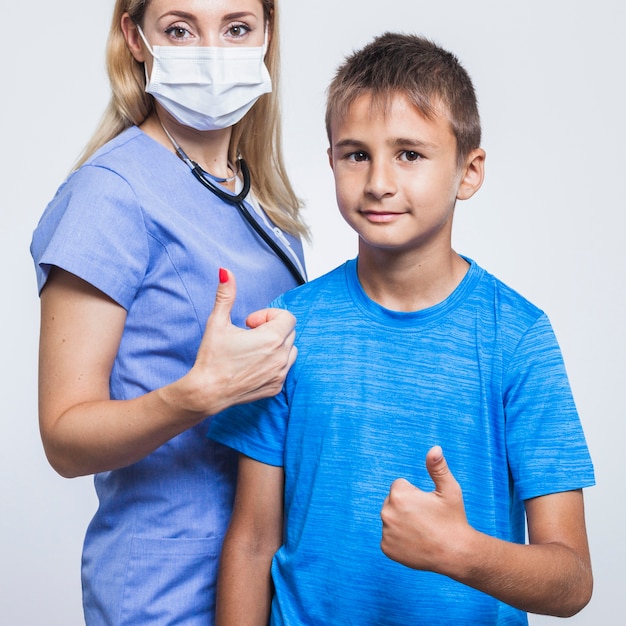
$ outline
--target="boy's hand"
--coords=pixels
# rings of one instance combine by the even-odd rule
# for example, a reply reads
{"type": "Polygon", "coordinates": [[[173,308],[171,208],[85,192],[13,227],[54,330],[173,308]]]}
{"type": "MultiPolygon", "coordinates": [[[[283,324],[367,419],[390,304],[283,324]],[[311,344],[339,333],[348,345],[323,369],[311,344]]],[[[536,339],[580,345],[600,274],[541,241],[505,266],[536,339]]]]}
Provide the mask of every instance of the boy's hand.
{"type": "Polygon", "coordinates": [[[450,571],[450,567],[462,554],[460,549],[466,536],[473,531],[467,522],[461,488],[449,469],[441,448],[436,446],[429,450],[426,457],[426,466],[435,486],[434,492],[425,492],[414,486],[404,479],[397,479],[393,483],[382,507],[381,516],[383,524],[381,549],[391,559],[415,569],[444,573],[450,571]]]}

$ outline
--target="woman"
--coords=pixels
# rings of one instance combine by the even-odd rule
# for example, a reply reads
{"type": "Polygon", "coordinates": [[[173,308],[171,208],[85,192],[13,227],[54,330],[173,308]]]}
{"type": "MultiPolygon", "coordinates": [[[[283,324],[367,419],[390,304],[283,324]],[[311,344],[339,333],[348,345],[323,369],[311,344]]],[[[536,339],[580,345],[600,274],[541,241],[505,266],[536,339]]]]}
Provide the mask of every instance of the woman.
{"type": "Polygon", "coordinates": [[[268,0],[116,0],[106,57],[113,95],[102,122],[80,162],[48,206],[34,234],[31,248],[41,293],[40,382],[40,428],[46,453],[53,467],[65,477],[93,474],[100,505],[87,531],[83,555],[83,601],[87,624],[212,624],[217,560],[232,504],[236,464],[231,452],[206,440],[208,417],[231,405],[276,394],[295,357],[293,318],[283,311],[257,310],[303,279],[299,205],[282,167],[277,90],[278,43],[276,2],[268,0]]]}

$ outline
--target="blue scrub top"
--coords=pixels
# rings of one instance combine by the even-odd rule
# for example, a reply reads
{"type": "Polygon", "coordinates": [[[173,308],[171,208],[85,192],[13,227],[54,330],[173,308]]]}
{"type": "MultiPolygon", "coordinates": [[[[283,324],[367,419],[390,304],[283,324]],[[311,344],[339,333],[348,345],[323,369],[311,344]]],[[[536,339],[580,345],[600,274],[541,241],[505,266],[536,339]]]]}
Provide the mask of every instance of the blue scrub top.
{"type": "MultiPolygon", "coordinates": [[[[249,312],[265,307],[276,296],[296,285],[289,271],[243,220],[236,208],[222,201],[198,183],[182,160],[133,126],[99,150],[89,162],[70,175],[46,209],[33,236],[31,248],[40,291],[45,284],[51,266],[57,266],[89,282],[126,309],[127,321],[110,378],[111,399],[131,399],[167,384],[186,374],[193,365],[206,323],[214,303],[219,267],[230,268],[237,280],[237,298],[232,311],[232,322],[242,327],[249,312]]],[[[170,441],[135,465],[94,476],[99,506],[86,535],[83,556],[83,593],[87,624],[183,623],[189,625],[212,623],[218,554],[232,507],[236,466],[234,452],[206,439],[208,419],[170,441]]],[[[301,242],[287,235],[293,250],[302,259],[301,242]]]]}

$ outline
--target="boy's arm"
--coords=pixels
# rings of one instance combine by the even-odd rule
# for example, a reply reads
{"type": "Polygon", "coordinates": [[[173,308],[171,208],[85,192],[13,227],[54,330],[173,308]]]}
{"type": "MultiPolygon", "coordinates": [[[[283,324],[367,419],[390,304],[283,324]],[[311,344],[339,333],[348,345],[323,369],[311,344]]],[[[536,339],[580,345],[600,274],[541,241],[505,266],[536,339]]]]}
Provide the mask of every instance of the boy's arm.
{"type": "Polygon", "coordinates": [[[439,447],[429,450],[426,460],[428,470],[435,484],[435,491],[425,493],[401,478],[394,482],[381,512],[383,523],[382,551],[390,558],[415,569],[437,572],[484,592],[523,611],[566,617],[579,612],[590,599],[593,584],[585,524],[582,492],[578,490],[539,497],[526,501],[526,507],[530,545],[522,545],[497,539],[474,530],[467,522],[461,489],[450,471],[439,447]]]}
{"type": "Polygon", "coordinates": [[[232,518],[223,544],[218,580],[216,615],[216,626],[267,626],[273,592],[270,572],[272,557],[282,543],[283,505],[283,491],[284,487],[283,468],[266,465],[240,454],[237,488],[232,518]]]}

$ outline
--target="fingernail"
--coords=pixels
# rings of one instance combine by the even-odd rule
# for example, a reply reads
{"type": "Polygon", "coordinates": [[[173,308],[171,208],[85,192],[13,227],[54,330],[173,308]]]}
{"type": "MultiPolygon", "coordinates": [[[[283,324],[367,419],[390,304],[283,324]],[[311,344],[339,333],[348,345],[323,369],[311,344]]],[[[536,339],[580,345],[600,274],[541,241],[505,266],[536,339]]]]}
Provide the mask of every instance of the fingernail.
{"type": "Polygon", "coordinates": [[[224,283],[228,282],[229,276],[228,277],[228,272],[227,270],[223,268],[219,268],[219,281],[220,283],[224,283]]]}

